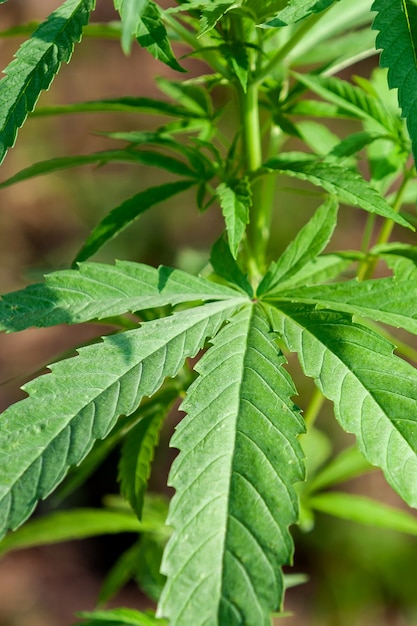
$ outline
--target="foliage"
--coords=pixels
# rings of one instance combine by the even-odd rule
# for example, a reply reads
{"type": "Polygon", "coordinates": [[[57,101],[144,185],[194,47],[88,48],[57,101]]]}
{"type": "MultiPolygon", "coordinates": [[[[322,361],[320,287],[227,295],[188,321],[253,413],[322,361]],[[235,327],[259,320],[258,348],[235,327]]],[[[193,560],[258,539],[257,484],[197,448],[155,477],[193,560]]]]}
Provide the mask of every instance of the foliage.
{"type": "MultiPolygon", "coordinates": [[[[99,25],[101,36],[119,34],[126,54],[136,42],[169,67],[174,78],[157,79],[164,98],[124,97],[37,109],[33,117],[88,112],[146,112],[155,118],[155,129],[104,133],[107,142],[123,142],[123,146],[85,155],[59,157],[35,163],[0,183],[1,188],[58,170],[93,163],[143,164],[168,172],[168,181],[138,191],[112,210],[94,227],[69,269],[49,273],[44,282],[4,296],[0,302],[0,327],[3,331],[105,320],[115,329],[101,341],[80,348],[77,355],[51,364],[49,373],[23,386],[29,397],[5,409],[0,422],[0,528],[4,552],[26,546],[98,534],[131,531],[142,535],[119,559],[105,581],[99,601],[105,602],[131,577],[158,603],[157,615],[122,609],[79,614],[84,624],[268,626],[272,614],[282,611],[285,588],[291,585],[281,568],[293,559],[292,524],[311,529],[315,511],[416,535],[417,522],[413,515],[355,495],[327,489],[376,466],[408,505],[417,507],[417,379],[415,351],[380,324],[417,334],[417,251],[413,244],[388,242],[395,224],[413,232],[416,217],[403,209],[416,172],[409,154],[417,154],[416,57],[417,8],[412,1],[398,0],[285,0],[189,1],[165,10],[152,0],[114,0],[121,24],[99,25]],[[150,208],[191,189],[200,212],[220,206],[225,232],[214,244],[201,276],[172,268],[124,261],[109,265],[88,260],[150,208]],[[119,480],[122,497],[103,509],[52,512],[12,533],[61,482],[64,495],[86,479],[117,444],[120,448],[119,480]],[[171,469],[169,484],[175,488],[166,521],[166,501],[145,494],[163,422],[178,397],[185,414],[170,443],[180,451],[171,469]],[[319,201],[311,217],[277,259],[271,247],[272,215],[280,208],[280,221],[292,219],[278,192],[290,180],[319,201]],[[329,460],[314,424],[325,397],[333,402],[335,417],[345,431],[356,436],[357,446],[329,460]],[[361,249],[325,253],[338,223],[338,205],[362,210],[367,217],[361,249]],[[374,53],[372,17],[388,78],[380,70],[350,82],[337,78],[337,72],[374,53]],[[318,389],[304,414],[293,402],[297,392],[289,370],[289,354],[296,352],[303,371],[318,389]],[[206,63],[208,72],[189,78],[185,73],[186,60],[175,56],[178,41],[206,63]],[[341,138],[327,129],[328,119],[350,119],[357,131],[341,138]],[[232,106],[234,125],[224,129],[217,94],[223,90],[232,106]],[[387,86],[398,88],[400,111],[391,101],[387,86]],[[393,276],[373,277],[379,260],[393,276]]],[[[18,131],[83,34],[93,27],[93,0],[66,0],[21,46],[0,83],[0,160],[14,143],[18,131]]]]}

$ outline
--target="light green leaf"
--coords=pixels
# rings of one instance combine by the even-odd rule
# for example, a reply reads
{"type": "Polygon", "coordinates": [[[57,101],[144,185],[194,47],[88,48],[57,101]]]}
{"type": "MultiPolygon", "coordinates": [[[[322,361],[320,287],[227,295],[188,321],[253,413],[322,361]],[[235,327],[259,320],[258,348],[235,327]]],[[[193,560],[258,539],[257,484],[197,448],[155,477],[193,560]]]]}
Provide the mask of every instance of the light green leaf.
{"type": "Polygon", "coordinates": [[[371,213],[375,213],[383,217],[390,219],[403,226],[415,230],[405,219],[397,214],[388,203],[368,182],[355,172],[331,162],[313,160],[295,153],[288,153],[268,160],[263,166],[267,169],[280,172],[299,179],[308,181],[314,185],[320,186],[330,193],[337,195],[341,201],[349,205],[359,207],[371,213]]]}
{"type": "Polygon", "coordinates": [[[327,464],[318,474],[314,476],[312,480],[307,483],[306,488],[309,492],[317,491],[351,479],[361,475],[367,472],[373,468],[360,452],[355,444],[344,450],[327,464]]]}
{"type": "Polygon", "coordinates": [[[312,218],[301,230],[295,238],[288,246],[279,259],[272,264],[259,286],[257,291],[258,295],[264,294],[271,290],[280,283],[286,281],[303,269],[307,263],[311,262],[315,257],[321,253],[328,243],[332,235],[337,222],[338,203],[334,196],[330,196],[328,200],[320,207],[317,210],[312,218]]]}
{"type": "Polygon", "coordinates": [[[346,431],[356,435],[360,450],[371,464],[382,468],[387,480],[409,505],[417,507],[417,483],[414,479],[417,472],[417,403],[415,391],[417,384],[417,372],[411,365],[392,354],[394,346],[368,328],[353,323],[349,315],[330,311],[316,310],[312,307],[295,304],[280,303],[276,314],[271,310],[275,325],[290,350],[298,353],[301,365],[306,375],[313,377],[322,394],[334,402],[336,417],[346,431]]]}
{"type": "MultiPolygon", "coordinates": [[[[293,59],[292,66],[308,66],[314,64],[326,65],[331,64],[337,64],[344,60],[363,53],[372,49],[375,53],[375,42],[376,34],[367,27],[359,30],[349,31],[347,25],[345,32],[331,39],[328,38],[329,33],[324,30],[322,39],[317,41],[316,45],[307,49],[308,50],[298,52],[298,46],[296,46],[296,55],[292,54],[293,59]]],[[[368,14],[370,17],[370,12],[368,9],[368,14]]]]}
{"type": "Polygon", "coordinates": [[[169,626],[165,620],[157,619],[152,613],[148,612],[143,613],[133,609],[123,608],[104,611],[82,612],[77,614],[84,620],[79,626],[164,626],[169,626]]]}
{"type": "Polygon", "coordinates": [[[392,278],[384,278],[359,282],[356,279],[348,282],[313,286],[286,291],[279,294],[277,289],[274,294],[277,299],[288,300],[295,303],[313,304],[318,308],[323,308],[344,311],[357,316],[389,324],[398,328],[402,328],[417,335],[417,300],[416,296],[417,280],[399,280],[392,278]]]}
{"type": "Polygon", "coordinates": [[[54,512],[29,522],[15,532],[7,535],[0,543],[0,554],[3,555],[9,551],[31,547],[51,544],[101,535],[125,533],[126,532],[153,531],[154,525],[146,522],[140,523],[134,513],[89,508],[54,512]]]}
{"type": "Polygon", "coordinates": [[[45,327],[65,323],[78,323],[156,307],[193,301],[220,300],[236,297],[237,293],[232,289],[172,268],[161,266],[157,269],[141,264],[124,261],[117,261],[115,266],[92,263],[81,263],[78,270],[65,270],[52,273],[45,277],[45,284],[32,285],[22,290],[4,295],[0,301],[0,330],[15,332],[32,326],[45,327]]]}
{"type": "Polygon", "coordinates": [[[247,180],[234,184],[230,184],[222,183],[217,187],[216,191],[225,221],[229,244],[232,255],[236,260],[238,254],[239,246],[245,233],[246,226],[249,221],[249,212],[252,202],[250,190],[247,180]]]}
{"type": "Polygon", "coordinates": [[[387,529],[410,534],[416,536],[417,534],[417,517],[403,510],[394,508],[369,498],[347,493],[332,492],[317,495],[309,499],[309,505],[316,510],[343,519],[356,522],[370,526],[387,529]]]}
{"type": "Polygon", "coordinates": [[[283,584],[280,566],[291,561],[293,548],[288,526],[297,521],[298,503],[292,484],[303,479],[304,469],[301,448],[296,437],[304,431],[304,422],[290,398],[296,392],[284,366],[285,360],[277,347],[261,308],[247,305],[222,330],[196,368],[201,375],[191,387],[182,408],[189,414],[180,424],[171,443],[181,450],[171,469],[170,482],[177,490],[170,507],[168,522],[174,529],[163,559],[162,572],[169,576],[160,602],[159,614],[169,618],[171,626],[201,626],[205,624],[236,626],[243,624],[270,625],[270,613],[278,607],[282,599],[283,584]]]}
{"type": "MultiPolygon", "coordinates": [[[[282,281],[277,287],[277,292],[287,289],[325,283],[336,278],[351,266],[353,262],[360,258],[360,254],[356,255],[353,253],[327,254],[314,258],[303,267],[287,281],[282,281]]],[[[268,295],[273,295],[276,290],[271,290],[268,295]]]]}
{"type": "Polygon", "coordinates": [[[22,45],[16,54],[14,59],[3,72],[7,75],[0,81],[0,164],[3,160],[8,149],[14,145],[18,129],[22,126],[28,114],[33,110],[42,91],[49,88],[62,63],[70,60],[73,51],[74,43],[81,40],[83,26],[88,22],[90,14],[95,5],[95,0],[67,0],[49,16],[47,20],[36,29],[29,40],[22,45]]]}
{"type": "Polygon", "coordinates": [[[309,16],[314,13],[320,13],[328,8],[338,0],[290,0],[287,4],[288,6],[283,9],[271,20],[267,22],[263,26],[273,28],[280,27],[295,23],[307,18],[309,16]]]}
{"type": "Polygon", "coordinates": [[[23,387],[30,397],[8,408],[2,415],[2,428],[0,432],[0,534],[19,525],[30,515],[38,500],[46,497],[64,477],[69,467],[77,464],[87,455],[96,439],[102,439],[110,432],[120,414],[128,415],[135,411],[143,396],[150,396],[158,390],[165,378],[176,376],[187,357],[195,356],[202,347],[206,337],[214,335],[222,324],[242,302],[244,298],[237,298],[224,302],[209,304],[177,313],[172,316],[148,322],[138,329],[107,337],[100,343],[79,350],[79,356],[49,366],[52,373],[40,377],[23,387]]]}
{"type": "Polygon", "coordinates": [[[398,280],[402,281],[413,280],[417,280],[417,247],[408,244],[396,243],[389,243],[387,244],[381,244],[372,248],[371,253],[383,259],[391,270],[392,269],[394,274],[398,280]]]}
{"type": "Polygon", "coordinates": [[[372,10],[377,12],[373,25],[374,29],[380,31],[376,40],[376,46],[382,49],[380,60],[381,67],[388,67],[388,81],[390,88],[398,88],[398,98],[403,117],[407,118],[407,125],[412,142],[414,158],[417,159],[417,111],[416,104],[417,82],[417,5],[411,0],[375,0],[372,6],[372,10]]]}
{"type": "Polygon", "coordinates": [[[81,155],[66,157],[61,157],[50,159],[36,163],[22,170],[8,179],[0,183],[0,189],[22,181],[38,176],[47,174],[65,169],[91,164],[104,164],[114,162],[119,162],[136,163],[160,168],[182,176],[195,177],[196,173],[185,163],[175,158],[160,153],[148,151],[128,150],[109,150],[86,155],[81,155]]]}
{"type": "Polygon", "coordinates": [[[391,134],[398,136],[399,130],[399,124],[377,98],[366,92],[361,88],[339,78],[331,77],[327,77],[311,74],[300,74],[293,72],[297,80],[325,100],[331,103],[357,118],[378,123],[381,128],[391,134]]]}
{"type": "Polygon", "coordinates": [[[141,18],[145,11],[149,3],[149,0],[114,0],[115,9],[119,12],[122,23],[122,48],[125,54],[129,54],[131,49],[132,41],[138,30],[141,18]]]}
{"type": "Polygon", "coordinates": [[[157,86],[168,96],[179,103],[195,116],[211,119],[213,113],[213,109],[211,99],[207,90],[195,84],[191,81],[182,82],[176,81],[171,81],[162,77],[157,77],[157,86]]]}
{"type": "Polygon", "coordinates": [[[237,7],[240,3],[236,3],[232,0],[225,0],[227,1],[207,4],[203,5],[200,21],[200,29],[198,36],[200,37],[214,28],[219,20],[232,9],[237,7]]]}
{"type": "MultiPolygon", "coordinates": [[[[348,136],[330,150],[329,156],[333,156],[339,158],[343,158],[350,157],[384,136],[383,135],[365,131],[360,131],[360,132],[352,134],[348,136]]],[[[395,137],[393,137],[391,141],[395,142],[395,137]]]]}
{"type": "Polygon", "coordinates": [[[96,253],[103,245],[116,236],[129,225],[137,219],[141,214],[157,204],[189,188],[196,183],[192,180],[186,180],[169,183],[166,183],[149,188],[136,194],[109,212],[106,216],[93,230],[74,259],[73,265],[86,260],[96,253]]]}
{"type": "Polygon", "coordinates": [[[175,70],[182,72],[186,71],[178,62],[173,53],[171,46],[162,18],[161,10],[157,4],[151,0],[148,0],[145,9],[138,16],[138,22],[135,33],[134,33],[139,44],[146,49],[156,58],[175,70]]]}

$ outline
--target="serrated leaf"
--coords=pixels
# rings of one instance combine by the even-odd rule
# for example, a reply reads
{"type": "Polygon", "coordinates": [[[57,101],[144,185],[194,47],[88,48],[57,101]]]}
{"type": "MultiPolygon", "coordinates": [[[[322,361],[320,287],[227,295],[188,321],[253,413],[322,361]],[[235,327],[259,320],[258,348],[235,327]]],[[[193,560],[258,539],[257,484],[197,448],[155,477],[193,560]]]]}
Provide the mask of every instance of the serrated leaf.
{"type": "Polygon", "coordinates": [[[169,410],[169,405],[158,405],[149,411],[129,432],[126,436],[122,447],[119,465],[118,479],[120,483],[121,494],[128,500],[140,521],[142,517],[142,510],[155,449],[158,443],[161,428],[169,410]]]}
{"type": "Polygon", "coordinates": [[[414,479],[417,471],[417,402],[415,392],[417,381],[417,372],[411,365],[392,354],[394,346],[369,329],[353,322],[349,315],[316,309],[312,307],[294,304],[279,303],[279,313],[274,315],[275,328],[279,332],[291,351],[297,352],[304,372],[315,379],[317,385],[324,395],[334,402],[336,417],[346,431],[356,435],[359,448],[367,460],[373,465],[381,467],[388,482],[410,506],[417,506],[417,484],[414,479]]]}
{"type": "Polygon", "coordinates": [[[149,3],[149,0],[114,0],[115,9],[119,12],[122,23],[122,48],[125,54],[129,54],[131,49],[132,41],[136,34],[140,23],[141,17],[145,11],[149,3]]]}
{"type": "MultiPolygon", "coordinates": [[[[333,156],[339,158],[344,158],[349,157],[355,154],[379,139],[384,136],[375,133],[364,131],[360,131],[360,132],[352,134],[347,137],[331,149],[328,156],[333,156]]],[[[395,142],[395,137],[391,139],[395,142]]]]}
{"type": "Polygon", "coordinates": [[[367,318],[406,330],[417,335],[417,300],[415,295],[417,290],[417,280],[399,280],[391,278],[384,278],[359,282],[355,279],[347,282],[319,286],[312,286],[299,289],[288,290],[280,295],[277,290],[275,298],[307,304],[313,304],[318,308],[323,308],[344,311],[363,318],[367,318]]]}
{"type": "Polygon", "coordinates": [[[238,7],[240,3],[235,3],[234,0],[225,0],[227,1],[207,4],[203,5],[200,21],[200,29],[198,36],[200,37],[214,28],[219,20],[232,9],[238,7]]]}
{"type": "Polygon", "coordinates": [[[159,607],[159,614],[169,618],[171,626],[224,625],[270,626],[270,612],[278,607],[282,599],[283,584],[280,566],[291,561],[293,546],[288,526],[297,520],[297,499],[292,484],[303,479],[304,469],[301,448],[296,437],[304,430],[304,422],[290,399],[296,391],[284,367],[285,360],[277,348],[261,307],[248,305],[232,318],[214,340],[213,344],[197,366],[200,376],[191,387],[182,408],[189,414],[181,422],[171,443],[181,450],[171,469],[170,482],[177,490],[171,504],[168,522],[174,529],[163,559],[162,572],[169,576],[159,607]]]}
{"type": "Polygon", "coordinates": [[[388,81],[390,88],[398,88],[398,98],[402,113],[406,120],[412,143],[414,158],[417,159],[417,110],[416,106],[417,98],[417,7],[412,0],[375,0],[372,6],[372,11],[378,12],[373,24],[374,29],[379,31],[376,41],[376,46],[382,49],[380,60],[380,66],[388,68],[388,81]]]}
{"type": "Polygon", "coordinates": [[[196,173],[185,163],[175,158],[160,153],[149,151],[127,150],[108,150],[86,155],[79,155],[67,157],[61,157],[50,159],[36,163],[22,170],[8,179],[0,183],[0,188],[4,188],[13,184],[39,176],[66,169],[91,164],[104,164],[114,162],[136,163],[160,168],[182,176],[195,177],[196,173]]]}
{"type": "Polygon", "coordinates": [[[148,612],[143,613],[133,609],[123,608],[104,611],[82,612],[78,613],[78,616],[88,621],[78,622],[84,626],[169,626],[165,620],[157,619],[152,613],[148,612]]]}
{"type": "Polygon", "coordinates": [[[60,68],[62,62],[68,62],[72,55],[74,44],[81,39],[83,26],[88,23],[90,14],[95,5],[95,0],[67,0],[48,17],[46,21],[39,26],[28,40],[20,47],[13,60],[4,71],[6,75],[0,82],[0,164],[3,160],[8,149],[14,145],[18,130],[24,122],[28,114],[33,110],[42,91],[48,89],[60,68]]]}
{"type": "MultiPolygon", "coordinates": [[[[352,265],[352,263],[360,258],[360,254],[356,255],[352,253],[339,253],[335,254],[327,254],[314,258],[303,267],[287,281],[283,281],[276,287],[280,292],[284,289],[292,289],[298,287],[306,286],[325,283],[337,277],[352,265]]],[[[272,289],[269,295],[275,293],[272,289]]]]}
{"type": "Polygon", "coordinates": [[[172,316],[145,323],[141,328],[104,338],[103,342],[79,350],[79,356],[50,365],[51,374],[42,376],[23,387],[30,397],[8,408],[2,415],[0,438],[0,535],[10,528],[14,529],[28,517],[39,499],[46,497],[64,477],[69,467],[78,464],[88,453],[96,439],[103,439],[109,432],[120,415],[129,415],[137,408],[143,396],[152,396],[162,384],[165,378],[175,376],[187,357],[195,356],[202,346],[206,337],[213,335],[244,299],[236,298],[225,302],[209,304],[177,313],[172,316]]]}
{"type": "Polygon", "coordinates": [[[116,261],[116,266],[94,263],[82,263],[77,270],[63,270],[46,275],[44,284],[32,285],[22,290],[4,295],[0,301],[0,330],[15,332],[32,326],[45,327],[65,323],[79,323],[162,306],[178,304],[184,302],[228,299],[237,295],[235,290],[173,268],[161,266],[157,269],[143,264],[125,261],[116,261]]]}
{"type": "Polygon", "coordinates": [[[396,213],[388,203],[368,182],[355,172],[331,162],[315,161],[306,157],[298,159],[298,153],[288,153],[268,160],[263,166],[268,169],[277,171],[302,180],[306,180],[315,185],[320,186],[330,193],[337,195],[341,201],[349,205],[355,206],[389,219],[408,228],[415,230],[404,218],[396,213]]]}
{"type": "Polygon", "coordinates": [[[232,184],[222,183],[217,187],[216,192],[219,199],[221,209],[225,220],[230,250],[234,258],[237,258],[239,247],[245,233],[246,226],[249,221],[249,212],[252,202],[250,191],[250,187],[247,185],[247,181],[242,181],[237,184],[232,184]]]}
{"type": "Polygon", "coordinates": [[[403,510],[388,506],[382,503],[366,497],[348,493],[344,493],[332,492],[317,495],[309,499],[309,505],[316,510],[343,519],[378,528],[382,528],[410,534],[416,536],[417,534],[417,517],[403,510]]]}
{"type": "Polygon", "coordinates": [[[259,286],[257,291],[258,295],[264,294],[275,287],[281,282],[286,281],[296,274],[308,263],[321,253],[328,243],[332,235],[337,222],[338,202],[334,196],[330,196],[328,200],[316,210],[312,218],[301,230],[295,238],[288,246],[277,261],[272,264],[259,286]]]}
{"type": "Polygon", "coordinates": [[[372,247],[371,254],[382,258],[393,272],[397,279],[401,281],[412,280],[417,280],[417,247],[408,244],[396,243],[389,243],[387,244],[382,244],[372,247]]]}
{"type": "Polygon", "coordinates": [[[264,24],[265,27],[273,28],[285,26],[299,22],[314,13],[320,13],[328,8],[338,0],[289,0],[288,5],[278,13],[275,17],[264,24]]]}
{"type": "Polygon", "coordinates": [[[151,531],[155,528],[152,523],[140,523],[133,513],[101,509],[85,508],[54,512],[29,522],[15,532],[7,535],[0,543],[0,552],[2,556],[9,551],[79,539],[102,535],[123,533],[128,532],[151,531]]]}
{"type": "Polygon", "coordinates": [[[188,189],[196,183],[192,180],[186,180],[166,183],[152,187],[138,193],[110,211],[98,225],[94,228],[77,254],[74,260],[73,265],[81,261],[85,261],[97,252],[103,245],[116,236],[123,230],[137,219],[141,214],[160,202],[164,201],[179,193],[188,189]]]}
{"type": "Polygon", "coordinates": [[[253,290],[246,274],[243,273],[238,264],[232,255],[229,247],[223,236],[216,241],[212,248],[210,258],[210,262],[216,274],[227,281],[232,285],[240,288],[245,293],[252,297],[253,295],[253,290]]]}
{"type": "Polygon", "coordinates": [[[149,0],[144,10],[138,17],[138,22],[135,33],[136,38],[139,44],[150,52],[153,57],[163,62],[173,69],[182,72],[186,71],[178,62],[173,53],[170,42],[162,18],[161,10],[157,4],[151,0],[149,0]]]}

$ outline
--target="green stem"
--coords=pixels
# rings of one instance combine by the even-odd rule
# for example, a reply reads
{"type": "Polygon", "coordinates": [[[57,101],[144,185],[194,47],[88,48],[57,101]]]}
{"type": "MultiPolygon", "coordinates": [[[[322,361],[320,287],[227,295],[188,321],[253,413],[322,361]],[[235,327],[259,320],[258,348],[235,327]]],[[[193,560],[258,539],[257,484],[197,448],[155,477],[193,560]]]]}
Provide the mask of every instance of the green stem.
{"type": "MultiPolygon", "coordinates": [[[[397,214],[400,211],[406,189],[411,177],[413,170],[413,168],[404,173],[403,179],[397,192],[392,207],[397,214]]],[[[378,261],[378,257],[374,256],[367,258],[361,265],[359,269],[358,276],[358,280],[366,280],[372,277],[375,271],[378,261]]],[[[388,242],[392,232],[395,222],[390,219],[386,219],[383,224],[377,238],[376,245],[384,244],[388,242]]]]}

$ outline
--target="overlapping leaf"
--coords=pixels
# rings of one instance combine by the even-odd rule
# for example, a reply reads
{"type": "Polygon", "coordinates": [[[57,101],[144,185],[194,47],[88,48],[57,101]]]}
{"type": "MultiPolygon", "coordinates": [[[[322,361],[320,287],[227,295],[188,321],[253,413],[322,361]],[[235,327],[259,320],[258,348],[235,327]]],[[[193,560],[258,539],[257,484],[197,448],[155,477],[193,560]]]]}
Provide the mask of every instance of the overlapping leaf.
{"type": "Polygon", "coordinates": [[[291,351],[297,352],[304,372],[315,379],[316,383],[325,396],[334,402],[336,416],[345,430],[356,435],[359,447],[371,464],[381,467],[387,480],[410,506],[417,506],[417,484],[415,480],[417,473],[417,372],[413,367],[393,354],[393,346],[374,332],[353,322],[349,315],[331,311],[317,310],[312,306],[279,302],[276,312],[272,311],[276,327],[291,351]]]}
{"type": "Polygon", "coordinates": [[[375,0],[372,6],[372,10],[378,12],[373,24],[374,29],[379,31],[376,41],[377,48],[382,48],[380,60],[381,67],[388,67],[388,81],[391,88],[397,88],[399,104],[402,109],[402,114],[407,120],[407,126],[411,137],[414,156],[417,159],[417,9],[417,5],[411,0],[375,0]]]}
{"type": "Polygon", "coordinates": [[[267,22],[265,26],[270,27],[280,27],[295,23],[304,19],[314,13],[320,13],[328,8],[338,0],[289,0],[288,6],[281,10],[275,18],[267,22]]]}
{"type": "Polygon", "coordinates": [[[297,499],[292,485],[303,478],[304,470],[301,449],[296,437],[304,430],[303,420],[290,399],[296,392],[283,365],[285,361],[279,351],[260,307],[248,305],[238,313],[213,341],[213,345],[196,367],[201,375],[192,386],[182,407],[189,415],[181,422],[172,442],[181,451],[172,468],[170,481],[177,491],[171,504],[168,522],[175,532],[166,549],[162,570],[168,577],[159,610],[161,615],[168,617],[172,626],[228,625],[269,626],[271,612],[280,605],[283,586],[280,566],[290,561],[293,548],[288,526],[297,520],[297,499]]]}
{"type": "Polygon", "coordinates": [[[138,22],[135,33],[136,38],[139,44],[146,49],[157,59],[163,62],[173,69],[181,72],[185,71],[178,62],[173,53],[170,43],[162,18],[161,10],[157,4],[151,0],[149,0],[145,8],[142,13],[138,15],[138,22]]]}
{"type": "Polygon", "coordinates": [[[341,201],[353,206],[359,207],[371,213],[377,214],[409,228],[413,228],[404,218],[397,214],[383,197],[364,179],[360,175],[353,171],[331,162],[313,160],[303,153],[288,153],[268,160],[264,165],[267,169],[281,172],[290,176],[309,181],[314,185],[320,186],[330,193],[337,195],[341,201]]]}
{"type": "Polygon", "coordinates": [[[45,277],[45,283],[32,285],[22,290],[6,294],[0,301],[0,330],[15,332],[32,326],[45,327],[65,323],[78,323],[156,307],[200,300],[225,300],[236,296],[237,292],[231,288],[211,282],[201,277],[196,277],[182,271],[161,266],[159,270],[143,264],[124,261],[116,261],[116,265],[89,263],[80,264],[79,270],[65,270],[52,273],[45,277]]]}
{"type": "Polygon", "coordinates": [[[175,376],[187,358],[196,354],[202,346],[206,337],[214,335],[220,326],[244,300],[239,297],[222,302],[209,304],[146,323],[141,328],[105,338],[103,343],[80,349],[78,357],[52,364],[51,373],[27,384],[28,398],[10,407],[3,413],[0,434],[0,447],[3,452],[0,462],[0,536],[9,528],[15,528],[27,518],[39,499],[46,497],[64,477],[69,467],[79,463],[90,450],[95,440],[104,438],[114,425],[119,415],[132,413],[138,406],[143,396],[150,396],[160,387],[166,377],[175,376]]]}
{"type": "Polygon", "coordinates": [[[244,235],[247,223],[249,222],[249,210],[251,206],[251,198],[250,187],[245,180],[236,185],[221,183],[218,187],[216,191],[219,198],[220,204],[225,221],[229,244],[232,255],[236,259],[238,253],[239,245],[244,235]]]}
{"type": "Polygon", "coordinates": [[[3,160],[9,147],[13,146],[18,130],[24,122],[27,116],[34,108],[41,92],[48,89],[62,62],[68,62],[72,55],[74,43],[79,41],[82,35],[82,28],[88,22],[90,14],[95,5],[95,0],[66,0],[58,9],[51,14],[45,22],[38,27],[29,40],[21,46],[11,64],[4,70],[6,75],[0,82],[0,162],[3,160]]]}

